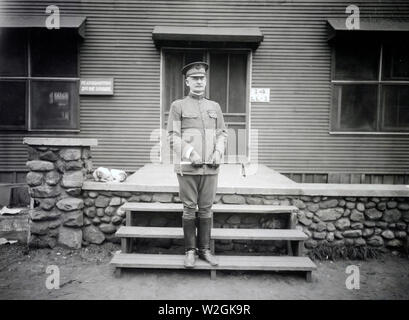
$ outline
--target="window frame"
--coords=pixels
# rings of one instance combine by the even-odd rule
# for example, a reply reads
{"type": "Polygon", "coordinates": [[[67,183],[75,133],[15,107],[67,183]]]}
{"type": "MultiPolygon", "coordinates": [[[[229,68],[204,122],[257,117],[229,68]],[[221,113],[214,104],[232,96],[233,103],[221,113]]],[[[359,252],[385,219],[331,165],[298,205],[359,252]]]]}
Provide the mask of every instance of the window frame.
{"type": "Polygon", "coordinates": [[[61,81],[76,82],[79,88],[80,74],[80,44],[79,39],[76,45],[77,73],[77,77],[37,77],[31,76],[32,71],[31,68],[31,43],[32,39],[31,34],[31,29],[26,29],[27,35],[26,52],[27,76],[0,76],[0,80],[7,80],[11,81],[16,80],[24,80],[26,84],[25,124],[24,127],[8,126],[0,126],[0,131],[9,132],[23,131],[34,132],[80,132],[80,100],[79,89],[75,93],[77,96],[78,105],[76,106],[77,110],[77,116],[75,120],[77,125],[76,128],[70,129],[34,129],[31,127],[32,109],[31,88],[32,90],[32,80],[61,81]]]}
{"type": "MultiPolygon", "coordinates": [[[[214,52],[218,51],[231,53],[235,51],[240,52],[244,52],[247,54],[246,87],[246,105],[245,103],[246,112],[244,113],[245,119],[244,123],[246,131],[246,155],[247,161],[250,161],[251,157],[250,149],[251,151],[251,111],[250,90],[252,83],[252,70],[253,50],[250,48],[233,48],[225,47],[221,48],[209,47],[180,47],[164,46],[160,48],[160,131],[165,129],[164,125],[166,120],[164,100],[165,65],[165,52],[171,50],[183,51],[190,50],[203,50],[206,57],[206,61],[210,61],[210,51],[214,52]]],[[[161,140],[160,157],[159,161],[163,163],[163,143],[161,140]]],[[[209,96],[210,87],[208,82],[206,86],[205,96],[209,96]]]]}
{"type": "Polygon", "coordinates": [[[395,130],[388,128],[389,131],[382,131],[385,121],[384,117],[385,111],[382,105],[382,91],[384,85],[409,85],[409,80],[382,80],[384,47],[386,42],[382,40],[376,43],[379,51],[378,72],[377,80],[335,80],[336,56],[336,45],[331,46],[330,91],[331,89],[330,99],[329,134],[334,135],[409,135],[409,125],[407,128],[408,131],[401,131],[402,127],[395,130]],[[376,85],[377,87],[377,95],[376,99],[377,103],[376,108],[376,131],[359,131],[343,130],[337,125],[340,121],[340,109],[333,103],[336,92],[335,85],[361,84],[376,85]]]}

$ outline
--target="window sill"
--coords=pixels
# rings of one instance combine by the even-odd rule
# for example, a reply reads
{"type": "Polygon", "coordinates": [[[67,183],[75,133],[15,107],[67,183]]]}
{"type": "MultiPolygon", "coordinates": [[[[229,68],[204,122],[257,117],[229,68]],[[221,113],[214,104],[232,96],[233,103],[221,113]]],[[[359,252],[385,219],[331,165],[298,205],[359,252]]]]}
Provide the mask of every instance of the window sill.
{"type": "Polygon", "coordinates": [[[335,131],[329,131],[329,134],[332,135],[409,135],[409,132],[359,132],[335,131]]]}

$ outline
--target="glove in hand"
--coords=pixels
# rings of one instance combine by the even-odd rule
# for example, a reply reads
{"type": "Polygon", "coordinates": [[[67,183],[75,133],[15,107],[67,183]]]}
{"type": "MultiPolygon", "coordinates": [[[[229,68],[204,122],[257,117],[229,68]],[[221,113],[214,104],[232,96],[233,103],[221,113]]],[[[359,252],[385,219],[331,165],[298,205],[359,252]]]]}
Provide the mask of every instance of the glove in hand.
{"type": "Polygon", "coordinates": [[[201,167],[203,164],[201,158],[197,152],[193,150],[191,153],[189,158],[193,167],[201,167]]]}
{"type": "Polygon", "coordinates": [[[210,162],[212,165],[212,167],[217,168],[220,166],[221,160],[222,157],[220,152],[217,149],[213,154],[210,160],[210,162]]]}

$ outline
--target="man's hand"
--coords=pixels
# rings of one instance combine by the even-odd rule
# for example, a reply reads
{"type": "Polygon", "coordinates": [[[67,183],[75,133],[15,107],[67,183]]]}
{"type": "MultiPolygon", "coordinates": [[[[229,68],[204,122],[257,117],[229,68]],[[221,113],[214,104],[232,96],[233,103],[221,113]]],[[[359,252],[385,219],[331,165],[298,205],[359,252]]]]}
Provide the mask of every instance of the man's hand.
{"type": "Polygon", "coordinates": [[[189,158],[193,167],[201,167],[203,164],[201,158],[198,153],[194,150],[191,153],[189,158]]]}
{"type": "Polygon", "coordinates": [[[210,162],[214,168],[218,168],[220,165],[222,156],[220,152],[217,150],[215,150],[210,160],[210,162]]]}

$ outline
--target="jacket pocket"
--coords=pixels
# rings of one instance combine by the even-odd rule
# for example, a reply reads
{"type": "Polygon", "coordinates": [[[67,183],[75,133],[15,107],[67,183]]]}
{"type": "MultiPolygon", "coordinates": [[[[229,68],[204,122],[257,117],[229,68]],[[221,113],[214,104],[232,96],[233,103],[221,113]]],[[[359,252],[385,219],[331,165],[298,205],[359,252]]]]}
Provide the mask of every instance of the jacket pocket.
{"type": "Polygon", "coordinates": [[[194,128],[198,127],[198,124],[199,116],[197,113],[189,112],[182,112],[182,115],[181,128],[194,128]]]}

